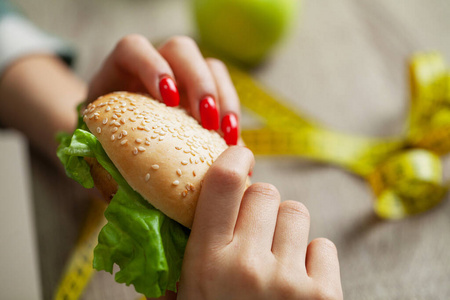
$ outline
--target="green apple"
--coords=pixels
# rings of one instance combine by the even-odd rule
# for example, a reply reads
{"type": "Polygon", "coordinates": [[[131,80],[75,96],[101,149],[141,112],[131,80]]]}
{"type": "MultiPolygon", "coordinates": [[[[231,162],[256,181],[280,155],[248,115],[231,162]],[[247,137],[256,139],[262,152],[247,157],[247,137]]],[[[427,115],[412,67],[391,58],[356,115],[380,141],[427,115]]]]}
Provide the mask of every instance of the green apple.
{"type": "Polygon", "coordinates": [[[248,65],[255,65],[265,58],[274,47],[286,34],[293,25],[299,10],[299,0],[193,0],[195,19],[202,44],[217,53],[235,61],[248,65]]]}

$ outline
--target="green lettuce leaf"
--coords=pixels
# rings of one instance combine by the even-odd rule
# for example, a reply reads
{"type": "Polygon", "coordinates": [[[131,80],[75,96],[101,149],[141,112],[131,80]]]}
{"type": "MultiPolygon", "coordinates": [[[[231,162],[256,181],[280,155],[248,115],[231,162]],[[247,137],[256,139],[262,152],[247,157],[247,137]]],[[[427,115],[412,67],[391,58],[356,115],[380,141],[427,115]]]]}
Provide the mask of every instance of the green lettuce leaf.
{"type": "Polygon", "coordinates": [[[176,283],[179,279],[184,252],[189,234],[189,229],[169,218],[150,204],[138,193],[131,188],[111,161],[95,136],[91,134],[81,120],[77,129],[72,136],[65,134],[59,134],[60,145],[56,153],[64,165],[68,176],[87,188],[93,187],[93,181],[88,164],[84,161],[84,157],[95,157],[98,161],[109,173],[119,185],[118,190],[105,212],[105,216],[108,222],[102,229],[98,238],[98,244],[94,251],[94,269],[112,272],[114,263],[120,266],[120,271],[116,273],[115,280],[120,283],[133,284],[136,290],[148,297],[158,297],[165,294],[166,290],[176,291],[176,283]]]}
{"type": "Polygon", "coordinates": [[[65,168],[66,174],[68,177],[74,179],[84,187],[86,188],[90,188],[94,187],[94,182],[90,172],[90,168],[89,166],[82,156],[75,155],[71,153],[77,153],[82,149],[78,149],[76,144],[71,146],[72,137],[67,134],[60,133],[58,137],[60,144],[57,150],[57,155],[60,160],[63,164],[65,168]]]}

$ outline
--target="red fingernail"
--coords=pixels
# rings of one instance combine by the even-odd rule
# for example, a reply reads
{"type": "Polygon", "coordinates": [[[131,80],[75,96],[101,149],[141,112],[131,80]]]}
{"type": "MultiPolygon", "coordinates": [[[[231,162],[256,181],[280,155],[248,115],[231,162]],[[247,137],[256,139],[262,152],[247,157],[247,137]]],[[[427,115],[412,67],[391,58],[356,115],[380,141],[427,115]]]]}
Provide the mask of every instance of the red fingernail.
{"type": "Polygon", "coordinates": [[[200,105],[200,113],[202,126],[206,129],[211,130],[218,130],[219,128],[219,116],[216,104],[213,98],[209,96],[208,96],[201,100],[200,105]]]}
{"type": "Polygon", "coordinates": [[[238,121],[236,115],[233,113],[229,113],[223,117],[221,125],[222,132],[224,133],[224,139],[228,145],[237,145],[238,139],[238,121]]]}
{"type": "Polygon", "coordinates": [[[180,99],[178,90],[176,85],[174,81],[169,77],[165,77],[160,80],[159,87],[162,98],[164,102],[167,106],[178,106],[179,104],[180,99]]]}

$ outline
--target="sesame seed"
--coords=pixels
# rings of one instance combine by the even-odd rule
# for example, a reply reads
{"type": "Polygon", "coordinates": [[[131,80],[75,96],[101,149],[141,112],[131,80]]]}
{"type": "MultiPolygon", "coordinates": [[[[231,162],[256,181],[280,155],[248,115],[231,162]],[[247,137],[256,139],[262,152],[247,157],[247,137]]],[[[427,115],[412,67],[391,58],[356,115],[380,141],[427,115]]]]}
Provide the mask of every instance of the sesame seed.
{"type": "Polygon", "coordinates": [[[180,177],[182,175],[182,171],[179,169],[178,168],[176,172],[180,177]]]}
{"type": "Polygon", "coordinates": [[[181,162],[182,165],[187,165],[188,163],[188,161],[184,160],[182,161],[181,162]]]}
{"type": "Polygon", "coordinates": [[[138,149],[135,147],[132,152],[135,156],[136,155],[138,154],[138,149]]]}
{"type": "Polygon", "coordinates": [[[153,166],[152,164],[152,169],[157,170],[159,169],[159,165],[155,164],[153,166]]]}
{"type": "Polygon", "coordinates": [[[212,163],[209,161],[207,161],[208,166],[211,166],[212,163]]]}
{"type": "Polygon", "coordinates": [[[154,139],[158,137],[159,136],[155,134],[150,137],[153,139],[154,139]]]}
{"type": "Polygon", "coordinates": [[[126,119],[122,118],[120,119],[120,123],[125,124],[125,120],[126,119]]]}
{"type": "Polygon", "coordinates": [[[123,145],[127,144],[127,140],[125,139],[123,140],[122,140],[120,144],[123,145]]]}
{"type": "Polygon", "coordinates": [[[142,139],[138,138],[134,141],[139,144],[142,143],[142,139]]]}
{"type": "Polygon", "coordinates": [[[113,134],[114,133],[118,131],[118,127],[114,127],[112,130],[113,134]]]}
{"type": "Polygon", "coordinates": [[[127,136],[128,134],[126,130],[123,130],[122,132],[123,136],[127,136]]]}
{"type": "Polygon", "coordinates": [[[106,118],[102,121],[102,125],[103,123],[104,125],[108,122],[108,118],[106,118]]]}
{"type": "Polygon", "coordinates": [[[94,114],[94,119],[97,120],[99,119],[99,115],[94,114]]]}
{"type": "Polygon", "coordinates": [[[182,196],[185,197],[186,197],[188,192],[186,190],[182,192],[182,196]]]}
{"type": "Polygon", "coordinates": [[[193,175],[195,178],[196,174],[195,169],[193,172],[193,175]]]}
{"type": "Polygon", "coordinates": [[[141,125],[140,125],[136,127],[140,130],[143,130],[145,128],[141,125]]]}
{"type": "Polygon", "coordinates": [[[127,111],[126,108],[122,108],[121,111],[123,113],[125,113],[127,111]]]}
{"type": "Polygon", "coordinates": [[[188,184],[186,184],[185,187],[188,192],[190,189],[190,185],[188,184]]]}
{"type": "Polygon", "coordinates": [[[99,133],[101,133],[101,128],[99,127],[97,127],[97,133],[101,134],[99,133]]]}
{"type": "Polygon", "coordinates": [[[145,144],[149,146],[150,144],[150,142],[149,141],[145,141],[145,144]]]}
{"type": "Polygon", "coordinates": [[[190,190],[195,191],[195,186],[192,184],[190,184],[190,190]]]}
{"type": "Polygon", "coordinates": [[[113,119],[109,124],[110,126],[115,124],[115,121],[113,119]]]}
{"type": "Polygon", "coordinates": [[[106,103],[101,103],[97,106],[100,107],[102,107],[106,105],[106,103]]]}
{"type": "Polygon", "coordinates": [[[114,124],[115,125],[119,127],[122,125],[118,122],[116,120],[114,124]]]}
{"type": "Polygon", "coordinates": [[[114,141],[115,139],[115,135],[113,135],[115,134],[111,135],[111,141],[114,141]]]}
{"type": "Polygon", "coordinates": [[[175,182],[174,180],[172,184],[176,186],[177,185],[179,185],[179,181],[177,180],[175,180],[175,182]]]}
{"type": "Polygon", "coordinates": [[[133,111],[135,109],[133,107],[129,107],[127,108],[129,111],[133,111]]]}
{"type": "Polygon", "coordinates": [[[117,120],[118,118],[117,114],[113,114],[112,119],[117,120]]]}
{"type": "Polygon", "coordinates": [[[183,152],[185,153],[189,153],[192,152],[188,149],[184,149],[183,152]]]}
{"type": "Polygon", "coordinates": [[[122,139],[123,135],[122,133],[119,133],[118,138],[119,140],[122,139]]]}
{"type": "Polygon", "coordinates": [[[138,149],[138,151],[143,152],[147,149],[146,148],[141,146],[139,146],[138,149]]]}
{"type": "Polygon", "coordinates": [[[110,105],[109,107],[108,105],[105,110],[107,112],[109,112],[111,109],[110,105]]]}
{"type": "Polygon", "coordinates": [[[136,118],[130,117],[129,120],[133,122],[136,122],[136,118]]]}
{"type": "Polygon", "coordinates": [[[200,156],[201,163],[202,162],[206,161],[205,160],[205,157],[204,156],[200,156]]]}
{"type": "Polygon", "coordinates": [[[150,178],[151,174],[150,176],[150,173],[147,173],[145,176],[145,181],[148,182],[150,178]]]}
{"type": "Polygon", "coordinates": [[[179,146],[175,146],[175,149],[180,150],[183,148],[179,146]]]}
{"type": "Polygon", "coordinates": [[[163,141],[164,140],[164,136],[160,136],[159,139],[159,141],[163,141]]]}

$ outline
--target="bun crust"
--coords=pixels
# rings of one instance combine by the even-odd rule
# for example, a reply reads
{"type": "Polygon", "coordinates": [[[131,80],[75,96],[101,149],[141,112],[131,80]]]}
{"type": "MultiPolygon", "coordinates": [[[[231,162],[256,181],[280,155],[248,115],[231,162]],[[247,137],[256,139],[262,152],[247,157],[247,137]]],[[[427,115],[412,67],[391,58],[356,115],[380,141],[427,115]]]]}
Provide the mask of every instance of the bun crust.
{"type": "Polygon", "coordinates": [[[182,109],[169,107],[143,95],[124,92],[116,92],[101,97],[89,104],[83,114],[84,120],[92,134],[96,136],[106,152],[130,186],[139,193],[155,207],[171,218],[185,226],[191,228],[196,205],[204,176],[211,165],[227,147],[225,141],[215,132],[206,130],[200,125],[182,109]]]}

